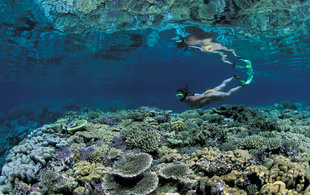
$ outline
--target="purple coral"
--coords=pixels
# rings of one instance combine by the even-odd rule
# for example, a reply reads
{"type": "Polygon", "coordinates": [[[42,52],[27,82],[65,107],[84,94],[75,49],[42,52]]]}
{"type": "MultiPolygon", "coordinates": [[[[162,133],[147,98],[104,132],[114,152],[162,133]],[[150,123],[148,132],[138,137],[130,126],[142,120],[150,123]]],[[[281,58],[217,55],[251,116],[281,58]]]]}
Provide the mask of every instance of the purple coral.
{"type": "Polygon", "coordinates": [[[114,136],[112,141],[109,145],[110,147],[117,148],[126,148],[126,144],[125,139],[126,138],[124,134],[122,134],[118,137],[114,136]]]}
{"type": "Polygon", "coordinates": [[[82,160],[85,161],[89,155],[91,153],[95,151],[95,148],[92,146],[84,148],[82,148],[78,149],[79,153],[80,152],[82,160]]]}
{"type": "Polygon", "coordinates": [[[60,158],[67,158],[72,156],[73,154],[73,152],[68,148],[63,148],[57,152],[57,157],[60,158]]]}
{"type": "Polygon", "coordinates": [[[114,162],[109,158],[109,153],[107,152],[103,155],[105,156],[104,165],[107,167],[113,167],[114,162]]]}
{"type": "Polygon", "coordinates": [[[106,124],[110,126],[114,126],[120,123],[121,121],[118,119],[114,117],[110,116],[106,118],[105,117],[104,124],[106,124]]]}

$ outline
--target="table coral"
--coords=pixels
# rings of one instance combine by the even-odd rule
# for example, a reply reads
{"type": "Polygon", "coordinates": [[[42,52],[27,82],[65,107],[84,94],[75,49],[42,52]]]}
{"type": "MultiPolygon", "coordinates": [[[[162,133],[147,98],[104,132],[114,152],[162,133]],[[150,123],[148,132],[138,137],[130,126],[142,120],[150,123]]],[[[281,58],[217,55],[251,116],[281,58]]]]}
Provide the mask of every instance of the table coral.
{"type": "Polygon", "coordinates": [[[166,179],[172,178],[177,180],[185,176],[189,173],[189,167],[185,164],[168,164],[159,170],[159,175],[166,179]]]}
{"type": "Polygon", "coordinates": [[[120,161],[114,164],[113,169],[110,173],[112,174],[119,175],[119,176],[127,178],[128,177],[135,177],[138,175],[139,175],[148,169],[149,169],[153,160],[152,156],[146,153],[139,153],[137,154],[128,154],[123,156],[123,160],[120,161]]]}
{"type": "Polygon", "coordinates": [[[140,153],[136,154],[128,154],[124,155],[122,159],[115,163],[112,169],[104,176],[104,180],[102,184],[103,189],[105,189],[105,193],[109,195],[110,194],[124,194],[128,195],[133,194],[148,194],[155,190],[158,185],[159,180],[156,174],[151,172],[144,173],[150,168],[152,161],[152,156],[146,153],[140,153]]]}

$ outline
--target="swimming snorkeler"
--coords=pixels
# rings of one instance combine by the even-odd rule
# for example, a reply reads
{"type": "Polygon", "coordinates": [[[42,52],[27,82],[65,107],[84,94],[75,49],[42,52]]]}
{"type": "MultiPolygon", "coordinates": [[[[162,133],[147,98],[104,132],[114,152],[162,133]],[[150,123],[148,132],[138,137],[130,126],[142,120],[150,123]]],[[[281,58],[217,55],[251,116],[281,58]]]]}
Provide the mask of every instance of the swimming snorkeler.
{"type": "Polygon", "coordinates": [[[179,40],[177,40],[177,47],[180,48],[184,48],[186,51],[189,47],[198,49],[203,52],[207,52],[219,54],[222,58],[222,61],[229,64],[233,64],[232,62],[228,61],[227,56],[224,52],[232,52],[234,56],[239,57],[233,49],[231,49],[216,41],[216,38],[217,34],[215,33],[211,33],[205,32],[201,29],[198,27],[193,26],[191,27],[187,27],[186,31],[192,35],[186,36],[188,37],[183,37],[179,34],[179,40]]]}
{"type": "Polygon", "coordinates": [[[234,80],[241,80],[240,77],[234,75],[234,76],[225,80],[218,86],[212,89],[207,89],[204,93],[200,94],[193,94],[188,90],[188,86],[185,87],[187,88],[181,88],[177,90],[177,92],[176,97],[179,101],[184,102],[193,108],[200,108],[204,106],[212,103],[216,101],[220,101],[224,100],[228,98],[235,93],[244,86],[247,84],[244,82],[240,82],[242,83],[238,86],[229,90],[228,92],[224,92],[222,91],[226,86],[226,85],[234,80]]]}

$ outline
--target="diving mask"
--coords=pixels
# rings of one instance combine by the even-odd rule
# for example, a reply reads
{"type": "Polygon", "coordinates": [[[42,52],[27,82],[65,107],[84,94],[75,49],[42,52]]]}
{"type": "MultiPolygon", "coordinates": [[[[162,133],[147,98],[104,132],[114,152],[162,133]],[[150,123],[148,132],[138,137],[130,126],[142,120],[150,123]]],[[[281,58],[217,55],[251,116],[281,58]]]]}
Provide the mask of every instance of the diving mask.
{"type": "Polygon", "coordinates": [[[176,96],[177,99],[182,100],[184,98],[184,94],[180,93],[177,93],[176,96]]]}

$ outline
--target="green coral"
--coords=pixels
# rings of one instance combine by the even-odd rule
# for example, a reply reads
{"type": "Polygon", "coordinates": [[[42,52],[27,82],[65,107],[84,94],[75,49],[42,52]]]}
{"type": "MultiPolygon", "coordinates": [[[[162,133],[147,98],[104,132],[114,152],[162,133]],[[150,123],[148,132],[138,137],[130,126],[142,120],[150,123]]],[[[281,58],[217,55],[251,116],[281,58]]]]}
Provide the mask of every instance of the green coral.
{"type": "Polygon", "coordinates": [[[50,194],[65,193],[69,193],[73,191],[73,189],[77,187],[78,183],[72,179],[70,178],[64,177],[60,177],[60,179],[58,175],[55,171],[51,170],[47,170],[46,172],[42,174],[41,179],[40,177],[41,181],[39,185],[40,189],[40,191],[44,194],[50,194]]]}
{"type": "Polygon", "coordinates": [[[145,152],[151,152],[156,151],[159,147],[160,143],[161,135],[159,131],[146,124],[144,124],[146,125],[134,123],[136,124],[131,125],[127,131],[125,132],[126,138],[126,143],[130,146],[134,148],[138,148],[145,152]]]}
{"type": "Polygon", "coordinates": [[[172,178],[177,180],[185,176],[189,173],[189,167],[185,164],[170,164],[161,169],[159,171],[160,176],[164,177],[164,178],[168,179],[172,178]]]}

